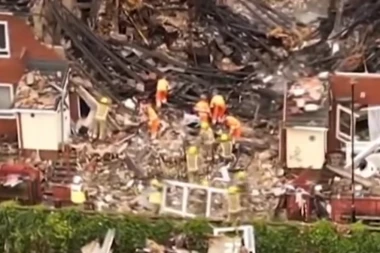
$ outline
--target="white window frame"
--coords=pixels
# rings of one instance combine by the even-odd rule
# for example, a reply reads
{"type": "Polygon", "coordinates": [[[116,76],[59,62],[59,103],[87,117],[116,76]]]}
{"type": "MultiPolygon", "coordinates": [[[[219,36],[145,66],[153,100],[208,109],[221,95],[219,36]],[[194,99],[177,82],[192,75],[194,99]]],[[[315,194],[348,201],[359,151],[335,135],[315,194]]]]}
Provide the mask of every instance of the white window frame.
{"type": "Polygon", "coordinates": [[[10,44],[9,30],[8,21],[0,21],[0,25],[4,25],[4,29],[5,35],[4,34],[5,40],[5,48],[3,49],[0,48],[0,51],[5,53],[7,54],[0,54],[0,58],[9,58],[11,57],[10,44]]]}
{"type": "MultiPolygon", "coordinates": [[[[243,226],[235,227],[229,227],[213,228],[213,234],[214,236],[218,236],[222,234],[234,232],[242,232],[243,234],[242,238],[243,238],[245,246],[248,250],[251,253],[255,253],[255,237],[254,235],[255,231],[252,225],[243,225],[243,226]]],[[[224,252],[228,253],[232,252],[234,253],[238,253],[239,251],[240,241],[239,244],[235,244],[229,243],[225,246],[225,250],[224,252]]]]}
{"type": "MultiPolygon", "coordinates": [[[[346,164],[350,164],[351,160],[352,134],[352,130],[350,125],[350,137],[345,134],[340,132],[339,130],[339,126],[340,110],[344,111],[345,113],[352,114],[351,109],[350,109],[339,104],[338,103],[336,117],[336,138],[341,141],[344,145],[344,148],[342,149],[345,153],[345,158],[346,164]]],[[[361,152],[362,150],[366,148],[371,141],[363,141],[355,140],[354,143],[354,153],[357,154],[361,152]]],[[[361,111],[365,111],[377,108],[379,106],[372,106],[374,107],[369,107],[360,109],[361,111]]],[[[355,126],[356,124],[356,120],[359,116],[359,115],[355,113],[354,124],[355,126]]]]}
{"type": "Polygon", "coordinates": [[[192,218],[197,217],[197,214],[191,213],[188,210],[188,203],[190,190],[205,190],[208,196],[205,198],[206,204],[206,208],[205,213],[203,217],[209,218],[212,216],[211,212],[212,198],[213,194],[222,194],[227,198],[227,190],[225,189],[210,187],[194,184],[176,181],[170,180],[165,180],[164,183],[162,196],[163,196],[161,204],[160,213],[170,213],[178,215],[182,217],[187,217],[192,218]],[[181,201],[181,210],[171,207],[166,205],[167,196],[168,188],[170,187],[176,187],[183,188],[183,193],[181,201]]]}
{"type": "Polygon", "coordinates": [[[355,134],[355,129],[353,131],[352,126],[354,126],[355,127],[356,123],[356,118],[360,117],[359,116],[359,115],[355,113],[354,116],[354,122],[350,122],[350,133],[348,136],[347,134],[340,131],[340,119],[341,113],[342,111],[350,115],[350,120],[352,114],[351,109],[350,109],[339,104],[337,105],[336,114],[336,138],[341,141],[344,142],[350,141],[352,140],[352,136],[353,132],[355,134]]]}
{"type": "MultiPolygon", "coordinates": [[[[0,109],[0,119],[15,119],[16,117],[16,115],[13,109],[14,108],[9,108],[11,109],[0,109]]],[[[9,87],[10,95],[10,99],[12,103],[14,100],[14,89],[13,84],[5,83],[0,83],[0,87],[9,87]]]]}

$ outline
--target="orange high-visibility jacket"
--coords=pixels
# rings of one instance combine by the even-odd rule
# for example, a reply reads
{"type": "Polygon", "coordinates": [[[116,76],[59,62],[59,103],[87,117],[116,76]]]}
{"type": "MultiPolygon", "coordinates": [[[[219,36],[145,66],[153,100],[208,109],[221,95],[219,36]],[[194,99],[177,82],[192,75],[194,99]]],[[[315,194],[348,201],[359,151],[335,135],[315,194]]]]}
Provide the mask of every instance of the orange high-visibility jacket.
{"type": "Polygon", "coordinates": [[[239,120],[232,116],[227,116],[225,120],[226,120],[226,124],[229,128],[234,129],[240,128],[241,126],[241,124],[239,120]]]}
{"type": "Polygon", "coordinates": [[[159,79],[157,83],[157,91],[168,91],[169,87],[169,82],[164,78],[160,79],[159,79]]]}
{"type": "Polygon", "coordinates": [[[223,97],[224,96],[219,95],[215,95],[211,100],[210,105],[212,106],[210,107],[221,106],[225,106],[225,101],[223,97]]]}
{"type": "Polygon", "coordinates": [[[208,102],[201,100],[203,101],[200,101],[195,105],[194,110],[198,112],[209,113],[210,113],[210,108],[208,102]]]}

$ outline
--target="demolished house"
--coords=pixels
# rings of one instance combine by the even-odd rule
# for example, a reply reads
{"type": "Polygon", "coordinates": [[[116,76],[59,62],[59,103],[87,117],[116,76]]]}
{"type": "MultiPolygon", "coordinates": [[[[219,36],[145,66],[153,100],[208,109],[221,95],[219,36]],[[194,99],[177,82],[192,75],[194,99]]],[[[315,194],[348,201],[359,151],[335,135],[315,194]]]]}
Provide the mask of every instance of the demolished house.
{"type": "MultiPolygon", "coordinates": [[[[169,191],[163,192],[166,202],[162,202],[161,213],[170,213],[187,217],[202,216],[211,217],[213,213],[218,212],[218,219],[227,216],[225,196],[226,189],[232,180],[233,169],[250,170],[255,198],[249,210],[264,216],[268,216],[267,212],[277,207],[277,197],[273,195],[272,187],[281,187],[281,170],[277,178],[277,165],[271,165],[277,154],[276,132],[275,123],[267,120],[257,122],[260,126],[256,131],[252,131],[252,126],[257,123],[249,121],[261,113],[270,112],[276,113],[278,94],[260,86],[260,78],[249,76],[253,63],[244,59],[243,52],[231,53],[238,48],[226,48],[221,44],[229,35],[220,36],[220,40],[212,45],[218,51],[202,51],[208,38],[198,37],[199,49],[195,59],[196,68],[192,68],[193,63],[186,54],[177,54],[177,59],[172,55],[166,56],[167,49],[171,55],[180,49],[184,50],[182,41],[189,37],[176,36],[178,49],[172,47],[159,49],[157,44],[148,49],[135,44],[122,45],[111,36],[111,41],[104,41],[92,35],[93,31],[57,1],[48,1],[47,6],[54,18],[53,22],[61,23],[67,44],[66,56],[78,62],[75,67],[88,74],[90,81],[75,76],[70,79],[71,88],[76,95],[81,97],[79,111],[71,110],[72,121],[80,118],[68,146],[72,152],[54,164],[55,175],[61,174],[61,178],[50,178],[51,186],[49,190],[57,199],[69,200],[68,188],[74,175],[80,173],[89,198],[94,203],[97,210],[144,212],[152,213],[147,197],[150,189],[148,182],[153,178],[160,178],[169,191]],[[206,186],[187,182],[184,156],[186,145],[199,142],[197,135],[197,120],[193,121],[190,109],[201,93],[205,92],[211,94],[212,90],[207,86],[216,79],[221,83],[212,85],[229,99],[229,110],[231,114],[244,115],[247,119],[244,123],[243,133],[246,137],[241,144],[241,151],[234,149],[236,161],[225,165],[216,154],[212,160],[202,163],[202,177],[210,183],[206,186]],[[82,115],[82,99],[90,107],[96,109],[96,100],[87,99],[89,87],[96,87],[101,95],[108,95],[117,105],[133,103],[128,113],[115,109],[113,120],[123,126],[116,131],[107,128],[107,139],[100,141],[93,141],[83,134],[80,125],[91,129],[91,115],[95,110],[87,108],[87,114],[82,115]],[[167,73],[173,87],[170,94],[168,107],[163,109],[161,115],[163,124],[159,139],[155,141],[149,140],[145,126],[140,121],[137,110],[142,100],[152,98],[153,87],[159,76],[167,73]],[[254,152],[258,159],[252,164],[254,152]],[[262,97],[250,91],[262,92],[262,97]],[[241,106],[237,106],[239,101],[245,101],[241,106]],[[93,44],[100,50],[95,52],[93,44]],[[260,191],[261,185],[265,185],[264,190],[260,191]],[[253,86],[248,82],[252,78],[253,86]],[[240,90],[244,89],[243,97],[240,90]],[[188,205],[189,209],[181,208],[188,205]],[[214,54],[216,58],[209,57],[214,54]],[[239,85],[233,88],[233,84],[239,85]]],[[[162,16],[157,16],[155,21],[157,25],[166,27],[168,32],[172,29],[181,29],[174,23],[167,25],[162,16]]],[[[260,28],[260,32],[268,31],[275,26],[267,20],[265,26],[260,28]]],[[[250,49],[249,56],[256,60],[261,56],[250,49]]],[[[190,19],[186,10],[175,18],[181,18],[190,19]]],[[[265,68],[262,62],[258,62],[258,68],[265,68]]],[[[222,7],[217,7],[219,11],[224,11],[222,7]]],[[[207,36],[213,35],[211,29],[207,36]]]]}
{"type": "MultiPolygon", "coordinates": [[[[24,19],[16,16],[8,15],[0,15],[2,30],[3,47],[1,59],[2,71],[0,75],[1,88],[2,92],[0,132],[3,140],[11,141],[18,143],[19,148],[26,152],[38,150],[45,151],[58,150],[57,142],[51,146],[45,146],[40,140],[41,136],[46,136],[47,140],[51,137],[46,130],[51,128],[54,136],[53,141],[58,138],[59,132],[55,121],[59,119],[57,109],[59,102],[53,101],[57,103],[54,108],[44,108],[41,106],[38,108],[34,108],[34,102],[38,101],[42,104],[45,102],[39,101],[39,92],[44,93],[42,96],[57,88],[50,86],[47,91],[35,91],[35,85],[30,83],[33,73],[24,74],[29,71],[34,71],[44,65],[42,69],[54,65],[60,58],[55,51],[46,47],[36,40],[30,27],[26,24],[24,19]],[[24,88],[31,89],[27,94],[20,94],[19,90],[24,88]],[[41,129],[40,136],[35,132],[41,129]],[[26,85],[24,79],[27,77],[28,80],[26,85]],[[24,104],[23,99],[30,101],[24,104]],[[46,122],[44,117],[48,117],[46,122]],[[50,120],[51,123],[46,123],[50,120]]],[[[67,76],[64,68],[61,72],[61,80],[54,85],[58,88],[57,97],[61,97],[61,92],[67,85],[67,76]]],[[[44,101],[50,103],[50,101],[44,101]]]]}
{"type": "Polygon", "coordinates": [[[14,153],[20,151],[27,156],[36,152],[42,159],[57,159],[61,144],[68,142],[76,122],[81,118],[87,118],[87,122],[80,124],[89,127],[97,105],[96,99],[82,87],[75,89],[75,83],[77,79],[74,75],[73,82],[69,83],[70,69],[68,61],[63,60],[59,52],[48,47],[37,40],[33,34],[34,30],[27,23],[25,18],[17,16],[2,14],[0,18],[3,35],[3,47],[0,61],[3,68],[0,78],[2,94],[0,121],[1,119],[0,135],[3,143],[2,153],[14,153]],[[82,94],[83,100],[78,93],[82,94]],[[92,115],[89,104],[92,108],[92,115]],[[22,39],[19,34],[23,34],[22,39]],[[15,144],[10,146],[11,142],[15,144]]]}
{"type": "MultiPolygon", "coordinates": [[[[356,180],[367,193],[377,181],[368,178],[376,166],[376,155],[370,154],[378,148],[371,136],[376,134],[365,125],[375,116],[376,97],[373,88],[376,74],[347,72],[358,70],[357,66],[348,70],[343,68],[353,45],[362,43],[361,38],[368,36],[363,32],[352,35],[347,27],[341,29],[347,38],[338,42],[327,40],[332,28],[310,22],[303,23],[277,10],[263,1],[222,2],[218,1],[197,1],[193,3],[149,0],[138,4],[108,5],[104,1],[90,10],[89,4],[72,5],[51,0],[43,2],[43,11],[49,22],[42,27],[34,23],[34,30],[40,35],[56,29],[51,40],[63,44],[66,58],[73,62],[70,66],[34,39],[24,47],[23,57],[15,58],[20,70],[11,80],[2,80],[12,89],[5,126],[13,126],[3,132],[9,139],[17,142],[24,155],[38,153],[41,159],[25,159],[44,173],[47,183],[43,185],[44,201],[57,206],[72,205],[71,192],[73,184],[86,192],[84,207],[102,211],[113,211],[227,219],[228,211],[227,188],[234,183],[236,170],[247,172],[248,189],[244,208],[238,205],[237,212],[244,219],[255,217],[272,218],[285,209],[289,218],[336,217],[331,213],[346,212],[345,208],[326,210],[349,189],[350,167],[351,127],[350,84],[355,82],[355,129],[361,130],[355,134],[356,164],[369,154],[365,168],[359,171],[356,180]],[[199,144],[199,121],[191,109],[201,94],[211,95],[216,90],[226,98],[228,114],[239,117],[242,122],[243,137],[233,149],[232,162],[226,162],[215,152],[210,159],[202,159],[198,182],[188,182],[185,157],[187,146],[199,144]],[[151,140],[139,110],[142,104],[153,99],[157,80],[163,76],[167,76],[171,87],[168,102],[159,112],[162,127],[157,140],[151,140]],[[101,141],[92,136],[92,128],[99,98],[106,96],[112,100],[105,138],[101,141]],[[148,183],[154,180],[160,180],[160,200],[151,203],[150,198],[156,187],[148,183]],[[52,53],[52,58],[37,54],[38,50],[28,50],[29,45],[38,45],[52,53]],[[316,215],[316,190],[324,195],[318,201],[327,215],[316,215]],[[330,71],[329,77],[318,76],[318,71],[330,71]]],[[[7,16],[12,22],[25,26],[25,34],[32,36],[30,28],[19,17],[7,16]]],[[[344,16],[358,16],[351,13],[359,1],[353,1],[344,6],[344,16]]],[[[362,53],[368,58],[373,72],[377,63],[368,46],[362,53]]],[[[355,22],[355,18],[344,21],[353,29],[367,21],[355,22]]],[[[380,7],[373,3],[373,12],[367,14],[371,19],[380,7]]],[[[12,53],[12,26],[9,22],[10,46],[12,53]]],[[[224,126],[214,128],[216,138],[224,126]]],[[[329,13],[326,21],[334,17],[329,13]]],[[[335,36],[344,36],[336,31],[335,36]]]]}

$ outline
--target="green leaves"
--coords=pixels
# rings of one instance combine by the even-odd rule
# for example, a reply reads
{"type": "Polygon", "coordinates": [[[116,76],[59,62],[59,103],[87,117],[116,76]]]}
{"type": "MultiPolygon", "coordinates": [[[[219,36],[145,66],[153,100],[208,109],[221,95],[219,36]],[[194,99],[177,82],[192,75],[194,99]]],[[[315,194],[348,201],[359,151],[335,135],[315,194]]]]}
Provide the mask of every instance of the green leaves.
{"type": "MultiPolygon", "coordinates": [[[[85,214],[73,209],[63,209],[55,211],[48,211],[42,208],[21,208],[12,204],[0,206],[0,248],[12,253],[28,253],[32,252],[45,253],[57,253],[80,252],[80,248],[90,241],[103,238],[108,228],[115,228],[116,232],[114,252],[119,253],[135,252],[136,247],[143,247],[146,238],[152,239],[159,243],[163,243],[174,233],[184,233],[190,238],[189,242],[192,249],[201,252],[207,252],[207,236],[212,233],[212,226],[218,226],[203,219],[195,219],[187,221],[182,221],[163,217],[158,220],[136,215],[110,216],[99,214],[85,214]]],[[[255,230],[256,248],[258,253],[380,253],[380,234],[369,231],[367,227],[360,223],[349,226],[342,226],[338,227],[327,221],[323,221],[310,225],[283,223],[269,224],[263,221],[254,224],[255,230]]]]}

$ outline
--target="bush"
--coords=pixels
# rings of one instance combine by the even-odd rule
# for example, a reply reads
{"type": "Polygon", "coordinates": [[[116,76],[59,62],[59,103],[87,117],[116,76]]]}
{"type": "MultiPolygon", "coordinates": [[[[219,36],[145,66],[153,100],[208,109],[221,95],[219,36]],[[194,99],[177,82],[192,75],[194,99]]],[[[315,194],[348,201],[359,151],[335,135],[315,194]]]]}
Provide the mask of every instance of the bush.
{"type": "MultiPolygon", "coordinates": [[[[73,253],[80,252],[80,248],[92,240],[99,238],[103,238],[108,228],[116,228],[114,253],[125,253],[134,252],[136,247],[143,246],[146,238],[152,239],[159,243],[165,242],[173,232],[184,232],[192,238],[192,248],[205,252],[206,241],[204,236],[211,233],[211,224],[204,220],[197,219],[186,221],[182,221],[168,218],[152,219],[135,215],[119,216],[96,214],[91,215],[72,210],[63,209],[58,211],[51,212],[41,208],[24,208],[8,206],[0,208],[0,248],[4,248],[13,253],[28,253],[32,252],[45,253],[73,253]]],[[[254,223],[256,235],[256,252],[263,253],[380,253],[380,235],[374,232],[370,232],[367,228],[360,224],[351,226],[349,231],[345,229],[338,229],[328,222],[324,221],[311,225],[301,225],[254,223]]]]}

